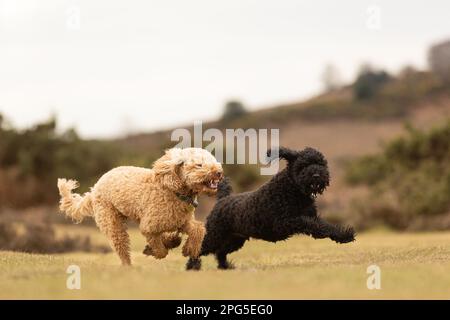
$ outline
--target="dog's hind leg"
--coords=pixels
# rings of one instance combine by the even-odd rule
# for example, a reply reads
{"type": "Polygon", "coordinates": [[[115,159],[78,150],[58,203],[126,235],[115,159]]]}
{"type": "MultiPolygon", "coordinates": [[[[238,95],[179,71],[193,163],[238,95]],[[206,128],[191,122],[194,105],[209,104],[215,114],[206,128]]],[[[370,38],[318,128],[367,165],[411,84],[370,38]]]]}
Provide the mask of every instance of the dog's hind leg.
{"type": "MultiPolygon", "coordinates": [[[[181,244],[182,240],[181,235],[177,232],[166,232],[168,233],[163,233],[161,236],[162,241],[166,249],[170,250],[176,248],[181,244]]],[[[153,252],[151,247],[148,243],[144,249],[143,254],[148,255],[153,255],[153,252]]]]}
{"type": "Polygon", "coordinates": [[[165,258],[168,254],[168,249],[165,247],[161,234],[154,234],[143,232],[141,231],[146,238],[148,244],[145,248],[143,253],[147,255],[149,255],[153,256],[157,259],[161,259],[165,258]]]}
{"type": "Polygon", "coordinates": [[[147,238],[149,245],[152,249],[153,253],[152,255],[157,259],[161,259],[165,258],[168,254],[168,250],[164,245],[162,238],[160,235],[152,234],[154,235],[149,235],[147,238]]]}
{"type": "Polygon", "coordinates": [[[161,259],[165,258],[168,254],[168,250],[165,246],[163,241],[163,237],[164,231],[162,230],[162,226],[157,223],[151,216],[144,216],[141,220],[139,226],[140,231],[144,235],[147,240],[147,245],[144,251],[144,254],[151,255],[157,259],[161,259]]]}
{"type": "Polygon", "coordinates": [[[219,252],[220,253],[216,253],[216,257],[218,264],[218,268],[223,270],[234,269],[234,265],[227,260],[227,253],[219,252]]]}
{"type": "Polygon", "coordinates": [[[111,246],[118,255],[123,265],[131,265],[130,252],[130,243],[129,236],[127,232],[126,217],[122,215],[109,204],[97,200],[94,203],[94,214],[96,223],[99,228],[108,238],[111,246]]]}
{"type": "Polygon", "coordinates": [[[227,260],[227,255],[238,250],[243,246],[247,239],[245,238],[233,236],[226,239],[223,239],[223,242],[220,249],[215,253],[218,264],[218,268],[226,270],[227,269],[234,269],[235,267],[232,263],[227,260]]]}

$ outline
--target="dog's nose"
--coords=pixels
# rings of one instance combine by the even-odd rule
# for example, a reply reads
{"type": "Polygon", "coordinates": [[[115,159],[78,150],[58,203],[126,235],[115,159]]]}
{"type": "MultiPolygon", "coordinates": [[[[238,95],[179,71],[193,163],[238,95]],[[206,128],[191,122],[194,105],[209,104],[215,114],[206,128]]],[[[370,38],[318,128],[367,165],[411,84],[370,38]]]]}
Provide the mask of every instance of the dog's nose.
{"type": "Polygon", "coordinates": [[[222,179],[223,175],[223,172],[216,172],[215,175],[218,179],[222,179]]]}

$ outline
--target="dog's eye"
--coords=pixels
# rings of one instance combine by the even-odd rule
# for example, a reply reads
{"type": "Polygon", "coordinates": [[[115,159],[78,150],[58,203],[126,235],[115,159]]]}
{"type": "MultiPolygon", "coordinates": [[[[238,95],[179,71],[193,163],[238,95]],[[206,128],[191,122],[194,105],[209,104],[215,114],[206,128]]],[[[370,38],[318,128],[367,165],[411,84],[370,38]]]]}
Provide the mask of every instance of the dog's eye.
{"type": "Polygon", "coordinates": [[[200,168],[203,166],[201,163],[197,163],[199,164],[195,164],[195,167],[200,168]]]}

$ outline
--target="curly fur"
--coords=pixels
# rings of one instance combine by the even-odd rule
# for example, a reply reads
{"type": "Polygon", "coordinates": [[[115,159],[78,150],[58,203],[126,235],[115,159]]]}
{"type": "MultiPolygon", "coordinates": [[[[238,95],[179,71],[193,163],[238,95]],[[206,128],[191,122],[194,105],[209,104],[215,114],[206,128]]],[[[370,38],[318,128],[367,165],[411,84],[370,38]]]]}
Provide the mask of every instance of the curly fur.
{"type": "Polygon", "coordinates": [[[61,197],[60,210],[77,222],[81,222],[84,217],[92,216],[100,230],[109,238],[112,247],[120,257],[123,265],[131,265],[130,257],[129,236],[127,232],[126,220],[131,219],[139,222],[140,231],[146,237],[149,247],[144,253],[150,254],[159,259],[166,257],[169,249],[179,246],[181,242],[181,232],[188,235],[182,251],[185,256],[194,257],[199,255],[205,231],[204,225],[194,219],[194,206],[180,199],[177,194],[184,194],[194,198],[201,193],[214,194],[218,183],[222,176],[222,167],[208,151],[197,148],[182,149],[174,148],[166,151],[165,155],[155,162],[152,169],[133,167],[118,167],[104,174],[90,191],[82,196],[71,192],[79,186],[75,180],[58,179],[58,186],[61,197]]]}
{"type": "MultiPolygon", "coordinates": [[[[268,182],[256,191],[238,194],[233,194],[228,180],[224,179],[219,185],[218,199],[211,213],[207,218],[206,227],[207,232],[202,245],[201,255],[215,254],[218,261],[218,268],[227,269],[234,267],[227,261],[227,255],[242,248],[245,242],[251,238],[274,242],[285,240],[296,234],[305,234],[317,239],[329,238],[338,243],[345,243],[354,241],[355,231],[350,227],[344,227],[330,224],[319,217],[316,209],[315,200],[316,195],[322,193],[329,184],[329,173],[326,160],[320,152],[311,148],[307,148],[302,151],[295,151],[285,148],[280,148],[274,152],[268,151],[268,157],[272,160],[279,157],[287,160],[287,167],[277,174],[268,182]]],[[[201,263],[200,258],[190,258],[186,265],[187,269],[200,269],[201,263]]]]}

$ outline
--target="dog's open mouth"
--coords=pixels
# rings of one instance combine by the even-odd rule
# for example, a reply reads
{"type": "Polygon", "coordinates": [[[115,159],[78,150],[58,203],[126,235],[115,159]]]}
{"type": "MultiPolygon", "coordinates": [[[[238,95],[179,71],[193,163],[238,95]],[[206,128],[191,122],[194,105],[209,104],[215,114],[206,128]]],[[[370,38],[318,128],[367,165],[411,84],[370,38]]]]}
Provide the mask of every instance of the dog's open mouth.
{"type": "Polygon", "coordinates": [[[220,180],[218,179],[214,179],[210,180],[206,181],[205,180],[204,185],[210,189],[215,190],[217,190],[218,186],[220,180]]]}
{"type": "Polygon", "coordinates": [[[325,188],[322,186],[318,184],[311,184],[310,187],[311,192],[311,196],[314,200],[319,194],[322,194],[325,188]]]}

